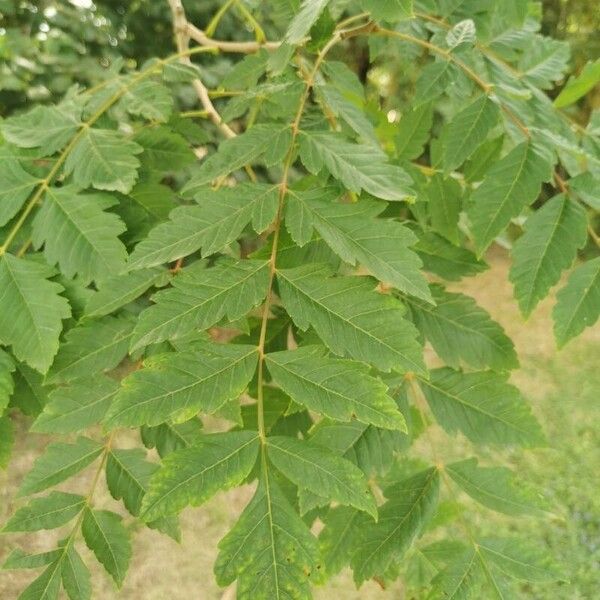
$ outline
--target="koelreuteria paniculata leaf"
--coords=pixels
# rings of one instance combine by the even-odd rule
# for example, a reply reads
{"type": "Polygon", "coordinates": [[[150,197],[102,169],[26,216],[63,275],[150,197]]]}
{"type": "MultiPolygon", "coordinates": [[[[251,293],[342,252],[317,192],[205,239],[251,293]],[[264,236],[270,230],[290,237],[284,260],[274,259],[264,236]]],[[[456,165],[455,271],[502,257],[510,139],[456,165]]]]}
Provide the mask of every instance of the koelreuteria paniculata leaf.
{"type": "MultiPolygon", "coordinates": [[[[552,317],[559,346],[595,324],[600,316],[600,266],[597,212],[600,208],[600,120],[574,127],[560,108],[574,104],[599,81],[597,62],[586,65],[551,103],[568,70],[569,44],[539,35],[538,14],[525,2],[301,1],[229,2],[185,9],[178,0],[155,3],[160,27],[146,26],[148,15],[122,8],[137,24],[117,34],[103,68],[71,77],[82,57],[63,65],[60,51],[28,64],[28,82],[48,64],[57,65],[53,85],[33,87],[26,107],[9,104],[0,129],[0,468],[8,465],[13,439],[27,429],[51,438],[20,484],[18,504],[3,533],[58,531],[37,555],[13,547],[4,568],[42,570],[18,597],[27,600],[87,600],[94,597],[89,563],[94,557],[119,587],[126,581],[139,524],[180,539],[179,513],[239,488],[236,499],[246,503],[221,541],[213,573],[219,586],[235,585],[238,600],[310,599],[314,588],[348,567],[358,587],[372,578],[383,587],[401,577],[406,598],[510,598],[522,580],[538,586],[562,578],[548,553],[530,540],[485,535],[473,511],[544,519],[554,508],[519,472],[498,464],[500,448],[544,446],[546,437],[528,401],[509,378],[520,362],[508,332],[518,327],[464,291],[462,282],[489,268],[484,255],[494,242],[511,250],[510,278],[520,310],[526,317],[559,285],[552,317]],[[152,44],[137,44],[145,30],[153,32],[152,44]]],[[[79,3],[54,22],[47,8],[49,38],[66,26],[70,46],[84,48],[102,27],[114,27],[100,2],[91,10],[79,3]]],[[[6,66],[6,89],[21,89],[6,66]]]]}

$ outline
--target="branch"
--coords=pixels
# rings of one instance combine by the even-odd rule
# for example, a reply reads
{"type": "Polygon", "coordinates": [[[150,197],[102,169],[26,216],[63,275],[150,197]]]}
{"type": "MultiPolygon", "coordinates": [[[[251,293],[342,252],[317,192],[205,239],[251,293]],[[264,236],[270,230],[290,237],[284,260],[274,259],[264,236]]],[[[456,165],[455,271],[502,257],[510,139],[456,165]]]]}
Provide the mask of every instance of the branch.
{"type": "MultiPolygon", "coordinates": [[[[190,40],[189,27],[181,0],[168,0],[173,19],[173,28],[178,51],[180,53],[184,53],[188,50],[190,40]]],[[[227,138],[234,138],[236,134],[222,119],[220,115],[215,108],[210,98],[208,90],[204,85],[200,79],[194,79],[193,84],[200,101],[208,116],[227,138]]],[[[191,64],[191,60],[186,56],[181,56],[180,61],[185,64],[191,64]]],[[[219,48],[217,46],[205,44],[205,46],[219,48]]]]}
{"type": "Polygon", "coordinates": [[[226,41],[216,40],[207,36],[205,32],[192,24],[186,22],[185,34],[202,46],[214,48],[224,52],[237,53],[253,53],[258,51],[263,48],[272,51],[278,49],[282,42],[265,41],[263,44],[255,41],[244,42],[226,41]]]}

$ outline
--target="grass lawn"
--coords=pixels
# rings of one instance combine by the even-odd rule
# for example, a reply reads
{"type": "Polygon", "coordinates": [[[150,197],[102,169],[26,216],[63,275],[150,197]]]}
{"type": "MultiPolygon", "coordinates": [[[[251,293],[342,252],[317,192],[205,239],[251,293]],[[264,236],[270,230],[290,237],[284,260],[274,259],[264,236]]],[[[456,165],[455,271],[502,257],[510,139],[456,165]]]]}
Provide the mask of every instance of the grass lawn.
{"type": "MultiPolygon", "coordinates": [[[[507,279],[507,258],[499,251],[491,257],[492,268],[464,285],[452,286],[472,295],[504,326],[515,341],[522,365],[513,378],[530,400],[547,433],[549,447],[526,452],[512,451],[503,455],[503,459],[540,490],[554,512],[548,520],[506,519],[484,509],[478,509],[474,527],[483,534],[514,535],[537,540],[546,545],[559,563],[564,564],[569,583],[520,588],[524,599],[591,600],[600,596],[600,324],[557,353],[552,336],[550,314],[553,300],[547,298],[526,324],[519,315],[507,279]]],[[[105,600],[193,600],[234,599],[234,590],[220,591],[214,582],[212,567],[218,541],[235,521],[251,493],[251,487],[245,487],[216,497],[202,508],[185,510],[182,517],[183,540],[181,546],[149,529],[140,529],[134,536],[134,555],[131,568],[120,594],[83,547],[84,558],[93,568],[94,598],[105,600]]],[[[46,442],[46,437],[33,435],[18,440],[15,456],[7,472],[0,472],[0,524],[15,508],[15,490],[46,442]]],[[[320,600],[339,598],[350,600],[409,599],[398,585],[385,594],[374,582],[355,590],[349,573],[344,573],[315,595],[320,600]]],[[[29,536],[0,536],[0,562],[17,545],[29,551],[43,551],[58,537],[57,532],[42,532],[29,536]]],[[[27,571],[0,572],[0,599],[14,600],[31,576],[27,571]]],[[[464,441],[448,438],[436,430],[432,433],[439,450],[453,458],[465,458],[472,454],[464,441]]],[[[104,491],[98,497],[98,506],[115,506],[104,491]]],[[[87,478],[83,477],[76,484],[85,490],[87,478]]],[[[419,446],[427,456],[426,440],[421,440],[419,446]]],[[[123,444],[134,444],[134,439],[124,439],[123,444]]]]}

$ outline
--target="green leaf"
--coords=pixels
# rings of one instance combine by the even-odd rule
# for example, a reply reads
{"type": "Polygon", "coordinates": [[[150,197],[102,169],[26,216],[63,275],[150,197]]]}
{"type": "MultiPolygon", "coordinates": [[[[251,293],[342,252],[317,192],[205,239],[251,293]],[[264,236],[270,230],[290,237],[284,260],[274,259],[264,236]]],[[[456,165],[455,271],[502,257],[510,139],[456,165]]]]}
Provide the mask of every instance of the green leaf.
{"type": "Polygon", "coordinates": [[[130,114],[143,117],[148,120],[153,121],[164,122],[168,120],[173,108],[174,103],[173,98],[169,89],[157,81],[150,79],[145,79],[133,85],[128,85],[125,81],[126,90],[122,97],[120,104],[125,107],[130,114]]]}
{"type": "Polygon", "coordinates": [[[2,569],[6,570],[13,569],[33,569],[48,565],[53,562],[61,556],[61,549],[56,549],[38,554],[30,555],[25,553],[18,548],[11,551],[11,552],[2,566],[2,569]]]}
{"type": "Polygon", "coordinates": [[[195,161],[195,156],[184,137],[164,127],[143,129],[136,134],[133,140],[144,148],[144,152],[140,157],[143,167],[153,173],[178,171],[186,167],[195,161]]]}
{"type": "Polygon", "coordinates": [[[215,191],[207,189],[197,195],[197,205],[179,207],[171,212],[169,221],[159,225],[151,231],[147,239],[137,245],[130,259],[130,268],[135,269],[163,264],[193,253],[202,248],[202,255],[206,257],[219,251],[236,240],[246,226],[254,217],[255,211],[264,204],[272,207],[278,196],[278,186],[263,184],[240,184],[233,188],[221,188],[215,191]]]}
{"type": "Polygon", "coordinates": [[[414,103],[413,109],[431,101],[435,100],[447,90],[453,79],[457,74],[456,67],[448,60],[442,59],[437,62],[433,62],[422,69],[416,83],[414,103]]]}
{"type": "Polygon", "coordinates": [[[256,461],[259,444],[259,439],[256,432],[240,431],[205,435],[200,437],[194,446],[176,451],[165,457],[161,467],[152,477],[149,489],[143,500],[141,517],[147,521],[178,512],[187,505],[199,506],[220,490],[225,490],[238,485],[248,476],[256,461]]]}
{"type": "Polygon", "coordinates": [[[527,220],[524,233],[513,246],[512,254],[513,262],[509,276],[514,286],[515,296],[524,315],[528,316],[539,302],[560,279],[562,271],[570,267],[577,255],[577,251],[584,246],[587,240],[587,218],[584,210],[565,195],[558,195],[550,200],[527,220]]]}
{"type": "Polygon", "coordinates": [[[125,226],[118,216],[105,210],[115,204],[115,199],[108,194],[98,193],[81,194],[75,186],[66,186],[59,188],[47,188],[45,199],[33,222],[32,240],[36,248],[44,247],[44,255],[48,263],[52,265],[59,264],[62,274],[69,278],[77,274],[83,283],[87,283],[91,280],[101,280],[123,270],[127,256],[125,246],[117,237],[125,231],[125,226]]]}
{"type": "Polygon", "coordinates": [[[171,275],[164,269],[156,267],[152,268],[139,270],[111,277],[100,282],[98,290],[88,301],[85,307],[85,316],[90,318],[104,316],[114,312],[129,303],[135,300],[153,286],[165,285],[171,275]]]}
{"type": "Polygon", "coordinates": [[[332,110],[335,115],[340,117],[366,142],[373,145],[378,145],[375,129],[365,114],[362,104],[358,105],[350,99],[341,91],[334,86],[329,84],[323,84],[316,87],[319,93],[323,98],[327,106],[332,110]]]}
{"type": "Polygon", "coordinates": [[[542,181],[547,181],[550,176],[550,165],[538,152],[530,142],[522,142],[491,168],[483,182],[473,193],[470,206],[467,213],[471,223],[478,253],[481,255],[494,239],[509,223],[511,219],[519,215],[522,210],[536,199],[540,191],[542,181]]]}
{"type": "Polygon", "coordinates": [[[323,519],[324,527],[319,535],[319,547],[327,576],[332,577],[341,571],[350,561],[355,549],[358,538],[358,529],[362,516],[360,512],[350,507],[341,506],[329,509],[323,519]]]}
{"type": "Polygon", "coordinates": [[[301,487],[344,505],[352,506],[377,518],[377,507],[364,474],[353,464],[323,447],[289,437],[275,436],[267,438],[268,459],[292,482],[301,487]]]}
{"type": "Polygon", "coordinates": [[[82,533],[87,546],[92,550],[98,560],[114,580],[117,586],[121,586],[127,572],[132,553],[129,535],[122,522],[122,518],[114,512],[103,510],[92,510],[88,508],[85,511],[82,523],[82,533]]]}
{"type": "Polygon", "coordinates": [[[385,490],[385,496],[390,499],[379,508],[379,521],[375,523],[364,520],[359,526],[359,540],[352,561],[355,582],[358,584],[377,575],[381,575],[396,561],[400,560],[404,554],[421,532],[433,514],[437,505],[439,486],[439,474],[436,468],[430,468],[400,482],[385,490]]]}
{"type": "Polygon", "coordinates": [[[61,573],[63,586],[70,600],[90,600],[92,596],[92,590],[90,572],[73,545],[69,545],[66,550],[62,561],[62,569],[61,573]]]}
{"type": "Polygon", "coordinates": [[[445,178],[440,174],[436,173],[430,180],[427,186],[426,191],[428,199],[427,209],[431,220],[431,226],[435,231],[456,245],[460,243],[458,225],[459,219],[462,208],[462,192],[460,184],[454,179],[450,178],[445,178]]]}
{"type": "Polygon", "coordinates": [[[194,418],[180,424],[164,423],[154,427],[142,426],[141,431],[142,441],[147,448],[156,448],[158,455],[162,458],[168,454],[178,449],[185,448],[195,444],[201,434],[202,424],[199,419],[194,418]]]}
{"type": "Polygon", "coordinates": [[[359,362],[329,358],[324,350],[318,346],[310,346],[291,351],[271,353],[266,355],[266,364],[274,380],[292,399],[312,410],[341,421],[350,421],[353,417],[365,423],[371,423],[386,429],[406,430],[406,424],[393,399],[387,395],[387,387],[379,380],[370,376],[368,367],[359,362]]]}
{"type": "Polygon", "coordinates": [[[156,182],[142,180],[137,183],[126,198],[121,198],[121,202],[118,208],[120,214],[128,226],[128,231],[131,235],[133,241],[138,241],[146,236],[152,227],[168,219],[169,214],[177,205],[175,193],[170,187],[156,182]]]}
{"type": "Polygon", "coordinates": [[[255,346],[237,345],[222,345],[206,343],[199,351],[193,351],[155,355],[146,360],[144,368],[133,373],[123,380],[122,385],[106,416],[105,423],[108,428],[120,426],[157,425],[170,418],[181,422],[189,419],[198,412],[213,413],[229,401],[237,398],[243,392],[254,373],[258,356],[255,346]]]}
{"type": "Polygon", "coordinates": [[[553,311],[554,331],[558,346],[562,347],[571,339],[580,334],[585,328],[593,326],[600,316],[600,256],[575,268],[569,277],[567,284],[557,293],[557,301],[553,311]]]}
{"type": "Polygon", "coordinates": [[[59,559],[50,564],[38,578],[37,578],[19,595],[18,600],[58,600],[58,595],[60,590],[61,576],[61,569],[62,561],[59,559]]]}
{"type": "Polygon", "coordinates": [[[123,504],[132,515],[139,516],[143,498],[147,491],[151,477],[159,467],[155,464],[146,461],[146,453],[143,449],[135,448],[136,449],[118,450],[112,449],[108,455],[106,466],[106,478],[108,489],[115,500],[123,500],[123,504]]]}
{"type": "Polygon", "coordinates": [[[163,66],[162,73],[164,81],[171,83],[188,83],[200,78],[201,72],[197,66],[192,64],[187,64],[180,62],[171,62],[163,66]]]}
{"type": "Polygon", "coordinates": [[[48,390],[44,385],[44,378],[40,374],[23,363],[18,363],[14,376],[15,388],[12,398],[12,404],[23,412],[26,416],[37,416],[43,409],[48,400],[48,390]]]}
{"type": "Polygon", "coordinates": [[[440,285],[432,285],[432,294],[435,301],[435,306],[406,297],[405,302],[409,304],[415,325],[432,345],[437,354],[447,365],[457,368],[463,362],[476,369],[490,368],[497,371],[508,370],[518,367],[518,359],[512,342],[498,323],[493,320],[487,312],[476,304],[475,300],[467,296],[448,292],[440,285]]]}
{"type": "Polygon", "coordinates": [[[395,22],[413,18],[413,0],[388,0],[384,2],[377,0],[361,0],[361,6],[364,11],[370,12],[373,19],[390,22],[395,22]]]}
{"type": "Polygon", "coordinates": [[[411,186],[413,181],[401,167],[390,164],[384,152],[374,146],[349,142],[341,135],[330,132],[302,132],[300,140],[300,155],[303,163],[311,173],[317,174],[325,167],[333,176],[341,181],[348,190],[358,193],[364,190],[376,197],[391,201],[407,200],[414,197],[415,193],[411,186]]]}
{"type": "Polygon", "coordinates": [[[514,474],[509,469],[502,467],[479,467],[476,458],[472,458],[446,465],[445,469],[448,474],[460,488],[479,503],[491,509],[509,515],[538,514],[542,511],[539,497],[523,482],[515,481],[514,474]]]}
{"type": "Polygon", "coordinates": [[[108,316],[96,321],[88,321],[71,329],[66,336],[66,341],[62,345],[49,373],[47,379],[47,383],[65,383],[88,377],[104,371],[109,371],[118,365],[127,354],[133,327],[133,321],[128,318],[117,318],[108,316]]]}
{"type": "Polygon", "coordinates": [[[65,172],[72,175],[74,184],[84,189],[91,186],[101,190],[118,191],[126,194],[132,189],[138,177],[137,173],[140,163],[135,155],[143,151],[142,147],[126,138],[119,131],[86,128],[65,161],[65,172]]]}
{"type": "Polygon", "coordinates": [[[49,444],[45,451],[35,462],[33,467],[25,477],[19,489],[19,495],[22,496],[39,492],[56,485],[78,473],[92,463],[103,452],[103,447],[96,442],[84,437],[79,437],[73,444],[58,442],[49,444]]]}
{"type": "Polygon", "coordinates": [[[172,279],[172,287],[159,292],[152,297],[155,304],[142,312],[136,325],[131,343],[131,349],[135,350],[164,340],[177,338],[196,330],[206,330],[226,317],[231,322],[244,316],[265,298],[269,281],[269,265],[266,261],[252,260],[235,261],[231,259],[222,259],[209,268],[206,262],[199,262],[184,270],[172,279]]]}
{"type": "Polygon", "coordinates": [[[411,160],[417,158],[422,155],[425,146],[428,140],[433,121],[433,106],[429,102],[405,112],[398,123],[394,140],[397,154],[399,158],[411,160]]]}
{"type": "Polygon", "coordinates": [[[52,391],[49,395],[49,402],[44,407],[43,411],[33,423],[31,430],[40,433],[68,433],[80,431],[100,423],[114,398],[119,387],[117,382],[103,375],[97,375],[89,378],[84,378],[66,387],[60,387],[52,391]]]}
{"type": "Polygon", "coordinates": [[[446,42],[451,51],[461,46],[467,44],[471,45],[475,43],[476,39],[476,31],[475,24],[472,19],[465,19],[455,24],[446,34],[446,42]]]}
{"type": "Polygon", "coordinates": [[[25,507],[19,508],[3,529],[4,532],[35,531],[58,528],[75,518],[82,510],[85,505],[85,497],[78,495],[54,491],[45,497],[32,499],[25,507]]]}
{"type": "Polygon", "coordinates": [[[471,251],[453,244],[442,237],[432,232],[419,234],[419,240],[413,248],[423,262],[424,269],[449,281],[457,281],[464,277],[469,277],[486,270],[488,266],[485,262],[475,256],[471,251]]]}
{"type": "Polygon", "coordinates": [[[383,370],[402,369],[423,373],[425,369],[420,346],[416,339],[416,330],[404,317],[404,309],[398,301],[389,296],[376,293],[370,280],[360,277],[327,277],[327,272],[311,265],[294,269],[278,270],[277,277],[281,299],[286,309],[298,327],[304,331],[311,325],[331,351],[339,355],[349,355],[354,359],[372,364],[383,370]]]}
{"type": "Polygon", "coordinates": [[[1,131],[6,140],[22,148],[42,148],[45,156],[49,156],[64,147],[76,133],[80,125],[78,118],[71,114],[62,107],[37,105],[31,110],[21,115],[11,117],[2,122],[1,131]]]}
{"type": "Polygon", "coordinates": [[[561,574],[552,562],[547,552],[525,540],[505,538],[494,538],[492,539],[485,539],[478,542],[478,548],[482,555],[496,565],[502,572],[511,577],[524,581],[538,583],[552,582],[561,579],[561,574]]]}
{"type": "Polygon", "coordinates": [[[310,581],[318,581],[319,559],[317,542],[306,525],[296,513],[275,481],[264,469],[255,494],[235,525],[219,543],[219,554],[214,568],[218,585],[226,586],[237,580],[237,599],[242,600],[266,600],[290,598],[310,598],[310,581]]]}
{"type": "Polygon", "coordinates": [[[431,370],[429,381],[421,380],[420,384],[431,409],[438,423],[450,433],[461,431],[472,443],[506,445],[516,444],[528,447],[542,445],[545,440],[540,426],[517,388],[507,383],[504,377],[489,371],[470,373],[464,373],[447,368],[431,370]]]}
{"type": "Polygon", "coordinates": [[[500,108],[484,93],[455,115],[443,131],[444,156],[443,161],[446,170],[452,170],[462,165],[485,140],[489,132],[498,122],[500,115],[500,108]]]}
{"type": "Polygon", "coordinates": [[[17,258],[9,254],[4,254],[0,259],[0,343],[11,346],[17,359],[24,361],[40,372],[46,372],[58,350],[60,333],[62,329],[62,320],[71,316],[67,300],[58,294],[64,289],[59,285],[47,279],[55,273],[50,267],[35,260],[17,258]]]}
{"type": "Polygon", "coordinates": [[[368,475],[384,474],[393,466],[390,457],[396,452],[406,449],[409,439],[407,434],[399,430],[383,429],[356,421],[344,423],[323,419],[310,429],[310,440],[316,444],[325,446],[342,455],[355,464],[368,475]]]}
{"type": "Polygon", "coordinates": [[[558,108],[563,108],[574,103],[593,89],[600,81],[600,58],[593,62],[589,62],[584,66],[579,75],[570,77],[566,84],[554,101],[554,106],[558,108]]]}
{"type": "Polygon", "coordinates": [[[471,183],[482,180],[491,166],[496,163],[501,154],[504,143],[504,136],[500,135],[492,139],[487,140],[477,148],[471,157],[463,167],[463,172],[467,182],[471,183]]]}
{"type": "Polygon", "coordinates": [[[583,202],[596,211],[600,211],[600,186],[597,179],[589,172],[584,172],[568,180],[569,189],[575,192],[583,202]]]}
{"type": "Polygon", "coordinates": [[[274,164],[283,158],[289,147],[291,140],[291,131],[288,127],[282,128],[282,125],[260,124],[247,129],[244,133],[220,143],[216,154],[209,156],[182,190],[184,194],[193,195],[203,190],[205,186],[215,179],[219,178],[254,162],[266,153],[268,163],[274,164]]]}
{"type": "Polygon", "coordinates": [[[566,42],[538,35],[532,37],[530,43],[522,54],[517,67],[521,74],[520,76],[525,82],[542,89],[549,89],[553,87],[554,83],[561,80],[568,68],[570,56],[570,45],[566,42]]]}
{"type": "Polygon", "coordinates": [[[14,389],[13,377],[11,374],[15,371],[16,366],[11,356],[6,352],[0,348],[0,414],[1,416],[8,404],[14,389]]]}
{"type": "Polygon", "coordinates": [[[439,573],[433,580],[433,588],[430,597],[433,600],[474,600],[482,597],[480,588],[483,577],[483,573],[476,548],[469,548],[455,556],[448,566],[439,573]]]}
{"type": "Polygon", "coordinates": [[[19,211],[33,190],[40,182],[22,168],[20,163],[16,160],[11,158],[3,158],[0,164],[0,227],[9,222],[19,211]]]}
{"type": "Polygon", "coordinates": [[[6,468],[10,459],[14,440],[14,436],[12,422],[8,416],[0,417],[0,468],[6,468]]]}
{"type": "Polygon", "coordinates": [[[348,263],[354,265],[358,262],[365,266],[379,280],[392,285],[405,292],[427,300],[431,300],[426,281],[419,270],[421,264],[417,256],[408,248],[416,242],[416,238],[410,230],[399,223],[388,219],[376,218],[386,208],[383,203],[364,200],[353,204],[345,204],[329,201],[338,196],[334,190],[321,189],[305,192],[291,192],[288,198],[288,204],[294,209],[286,211],[285,222],[295,241],[300,245],[310,239],[313,226],[335,253],[348,263]]]}
{"type": "Polygon", "coordinates": [[[307,35],[312,27],[316,22],[323,11],[328,4],[330,0],[303,0],[302,6],[289,25],[284,38],[285,43],[294,45],[299,44],[307,35]]]}

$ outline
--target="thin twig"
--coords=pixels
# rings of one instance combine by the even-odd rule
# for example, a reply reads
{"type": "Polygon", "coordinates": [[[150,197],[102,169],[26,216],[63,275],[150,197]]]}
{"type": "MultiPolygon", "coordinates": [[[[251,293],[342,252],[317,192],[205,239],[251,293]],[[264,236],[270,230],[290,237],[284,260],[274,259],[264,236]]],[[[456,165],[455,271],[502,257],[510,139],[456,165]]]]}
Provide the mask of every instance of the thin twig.
{"type": "MultiPolygon", "coordinates": [[[[181,0],[168,0],[172,14],[174,31],[177,48],[179,53],[184,53],[189,47],[189,43],[190,37],[188,24],[183,5],[181,0]]],[[[232,138],[236,136],[235,132],[224,122],[211,101],[208,90],[200,79],[194,79],[193,84],[201,103],[208,115],[208,116],[227,138],[232,138]]],[[[185,64],[192,64],[188,56],[181,56],[180,61],[185,64]]]]}
{"type": "Polygon", "coordinates": [[[265,41],[263,44],[255,41],[244,42],[226,41],[216,40],[210,37],[202,30],[188,22],[186,25],[186,34],[192,39],[200,45],[217,49],[223,52],[249,54],[254,53],[264,48],[271,51],[276,50],[281,44],[281,42],[265,41]]]}

